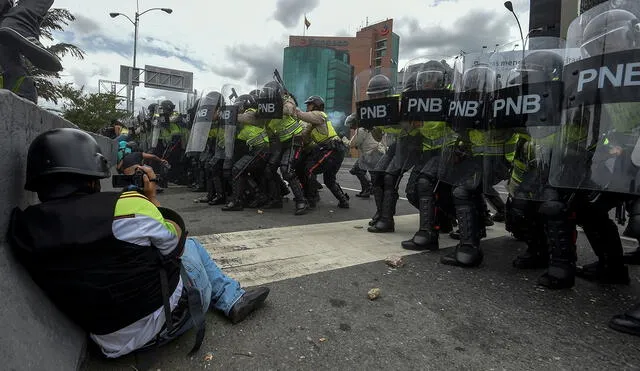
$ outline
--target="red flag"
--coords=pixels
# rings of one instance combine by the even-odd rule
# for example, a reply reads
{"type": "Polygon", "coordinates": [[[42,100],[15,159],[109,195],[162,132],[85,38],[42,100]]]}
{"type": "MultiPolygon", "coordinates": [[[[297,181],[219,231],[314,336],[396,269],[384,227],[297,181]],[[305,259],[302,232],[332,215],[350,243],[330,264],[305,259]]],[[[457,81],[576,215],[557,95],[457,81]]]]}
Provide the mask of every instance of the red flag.
{"type": "Polygon", "coordinates": [[[307,30],[309,28],[311,24],[309,20],[308,20],[305,15],[304,20],[304,22],[307,30]]]}

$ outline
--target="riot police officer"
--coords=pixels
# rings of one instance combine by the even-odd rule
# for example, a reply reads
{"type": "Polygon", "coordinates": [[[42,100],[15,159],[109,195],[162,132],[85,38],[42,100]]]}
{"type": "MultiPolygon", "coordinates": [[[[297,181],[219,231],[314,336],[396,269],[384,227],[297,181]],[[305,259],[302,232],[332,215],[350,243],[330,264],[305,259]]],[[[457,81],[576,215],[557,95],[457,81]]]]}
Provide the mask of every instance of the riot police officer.
{"type": "Polygon", "coordinates": [[[304,178],[303,183],[306,191],[308,191],[307,198],[311,197],[315,197],[315,185],[313,181],[315,174],[322,173],[325,185],[339,202],[338,208],[349,208],[349,197],[342,190],[336,180],[338,172],[341,166],[345,156],[346,148],[337,134],[332,124],[324,110],[325,106],[324,100],[319,96],[311,96],[304,102],[307,107],[307,112],[303,112],[296,108],[294,116],[298,119],[303,121],[309,124],[309,134],[315,145],[311,152],[304,160],[304,178]]]}
{"type": "MultiPolygon", "coordinates": [[[[276,182],[269,172],[265,172],[265,168],[269,155],[269,139],[265,128],[260,126],[260,120],[256,120],[257,104],[256,98],[252,95],[247,94],[237,97],[234,104],[238,107],[237,121],[239,128],[237,138],[246,144],[250,151],[233,164],[232,175],[232,188],[231,201],[221,210],[225,211],[239,211],[243,210],[243,201],[242,199],[250,178],[264,178],[266,182],[276,182]]],[[[277,185],[268,187],[277,187],[277,185]]]]}
{"type": "MultiPolygon", "coordinates": [[[[302,137],[303,125],[294,117],[296,104],[294,97],[279,84],[276,80],[266,83],[261,92],[261,98],[269,99],[282,105],[282,117],[269,120],[267,126],[274,139],[274,146],[266,170],[271,172],[275,178],[278,169],[289,185],[295,201],[295,215],[304,215],[308,209],[308,203],[305,197],[302,185],[296,173],[296,166],[303,146],[302,137]]],[[[276,204],[282,205],[280,188],[275,188],[272,183],[269,195],[276,204]]]]}

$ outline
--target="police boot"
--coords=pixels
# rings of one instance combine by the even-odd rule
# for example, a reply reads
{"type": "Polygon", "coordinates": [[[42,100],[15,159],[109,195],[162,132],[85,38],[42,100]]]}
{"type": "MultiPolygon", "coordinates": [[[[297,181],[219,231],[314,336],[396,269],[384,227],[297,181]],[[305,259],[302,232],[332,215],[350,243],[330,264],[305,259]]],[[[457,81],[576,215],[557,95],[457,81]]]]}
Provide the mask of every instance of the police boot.
{"type": "Polygon", "coordinates": [[[548,243],[544,232],[544,228],[533,229],[532,235],[527,237],[527,250],[521,255],[517,256],[513,263],[513,267],[520,269],[536,269],[547,268],[549,264],[549,252],[548,243]]]}
{"type": "Polygon", "coordinates": [[[373,186],[372,191],[374,198],[376,206],[376,212],[369,223],[369,226],[374,226],[380,218],[381,211],[384,197],[384,190],[382,186],[373,186]]]}
{"type": "Polygon", "coordinates": [[[379,215],[375,224],[369,228],[368,227],[369,232],[378,233],[395,232],[395,227],[394,218],[397,201],[399,197],[398,193],[394,191],[389,192],[385,191],[382,202],[381,209],[379,215]]]}
{"type": "Polygon", "coordinates": [[[576,276],[592,281],[609,284],[629,284],[630,280],[628,270],[623,261],[623,250],[616,225],[610,218],[606,223],[595,225],[590,225],[583,228],[591,246],[595,253],[598,257],[598,261],[576,268],[576,276]]]}
{"type": "Polygon", "coordinates": [[[241,176],[241,177],[232,182],[232,189],[231,200],[226,206],[222,207],[222,211],[243,211],[243,203],[241,197],[242,193],[246,186],[247,181],[245,176],[241,176]]]}
{"type": "Polygon", "coordinates": [[[478,210],[471,204],[456,205],[456,213],[459,224],[460,238],[460,242],[456,247],[454,252],[446,255],[441,258],[441,263],[443,264],[464,267],[475,267],[480,265],[483,260],[483,253],[480,247],[480,225],[481,219],[478,210]]]}
{"type": "Polygon", "coordinates": [[[269,168],[267,168],[265,172],[265,179],[267,194],[269,201],[264,204],[263,207],[265,209],[279,209],[283,208],[283,203],[281,193],[279,175],[269,168]]]}
{"type": "Polygon", "coordinates": [[[298,180],[292,179],[294,180],[289,181],[289,184],[294,197],[295,203],[295,215],[302,215],[306,214],[309,208],[306,198],[304,196],[304,192],[301,185],[298,180]]]}
{"type": "Polygon", "coordinates": [[[575,227],[569,220],[555,219],[548,219],[546,225],[547,237],[549,240],[548,244],[551,246],[551,257],[548,269],[538,280],[538,284],[546,287],[550,289],[561,289],[574,287],[575,281],[575,263],[577,258],[576,253],[576,247],[574,237],[575,231],[575,227]]]}
{"type": "Polygon", "coordinates": [[[384,190],[384,194],[382,202],[382,207],[380,211],[380,216],[377,221],[374,225],[368,228],[368,231],[372,233],[386,233],[395,231],[394,221],[393,217],[395,213],[396,204],[399,196],[395,189],[390,190],[384,190]]]}
{"type": "Polygon", "coordinates": [[[359,172],[355,174],[361,185],[361,192],[357,193],[356,196],[357,197],[361,198],[366,199],[370,198],[372,185],[368,178],[367,179],[366,173],[359,172]]]}
{"type": "Polygon", "coordinates": [[[403,241],[401,244],[403,249],[412,250],[424,250],[435,251],[439,249],[438,238],[439,237],[438,232],[434,227],[435,219],[435,198],[426,196],[419,199],[420,225],[419,229],[411,240],[403,241]]]}
{"type": "Polygon", "coordinates": [[[483,216],[484,226],[493,226],[494,222],[492,218],[485,198],[484,195],[480,195],[482,196],[478,198],[478,210],[484,210],[483,216]]]}
{"type": "Polygon", "coordinates": [[[506,206],[500,195],[489,194],[485,195],[485,196],[488,202],[496,209],[496,213],[491,216],[491,219],[495,222],[505,222],[505,208],[506,206]]]}
{"type": "Polygon", "coordinates": [[[213,182],[215,191],[215,196],[209,201],[209,205],[220,205],[225,204],[226,200],[223,181],[221,177],[216,176],[213,178],[213,182]]]}
{"type": "Polygon", "coordinates": [[[338,207],[341,208],[348,209],[349,207],[349,196],[343,192],[339,184],[335,183],[333,185],[329,186],[327,185],[328,188],[334,196],[339,202],[338,207]]]}
{"type": "Polygon", "coordinates": [[[453,231],[453,221],[443,210],[436,206],[436,211],[435,213],[436,217],[435,222],[436,228],[439,233],[449,233],[453,231]]]}

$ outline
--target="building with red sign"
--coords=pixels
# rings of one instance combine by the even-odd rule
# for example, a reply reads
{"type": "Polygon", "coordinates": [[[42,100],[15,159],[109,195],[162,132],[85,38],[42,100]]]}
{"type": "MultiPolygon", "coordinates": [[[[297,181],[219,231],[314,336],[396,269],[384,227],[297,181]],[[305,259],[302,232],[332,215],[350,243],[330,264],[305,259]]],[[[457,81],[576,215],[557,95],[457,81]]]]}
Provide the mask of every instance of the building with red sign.
{"type": "MultiPolygon", "coordinates": [[[[361,72],[369,70],[373,75],[384,70],[393,71],[389,77],[395,87],[397,76],[400,37],[393,32],[393,19],[389,19],[369,25],[359,30],[354,37],[314,36],[289,36],[289,47],[285,49],[284,68],[285,82],[287,86],[302,86],[296,79],[305,79],[304,86],[312,86],[316,84],[320,86],[327,86],[325,99],[334,102],[332,106],[339,107],[349,106],[355,109],[355,101],[347,103],[341,101],[344,97],[344,93],[336,94],[341,90],[348,88],[344,84],[320,81],[318,80],[330,76],[330,72],[323,74],[316,72],[314,77],[304,73],[302,66],[314,65],[313,61],[301,60],[300,56],[305,55],[308,59],[309,53],[294,52],[294,49],[303,48],[328,48],[348,53],[349,64],[353,67],[350,81],[361,72]]],[[[302,96],[323,93],[321,92],[301,91],[296,93],[302,96]]],[[[327,64],[318,59],[318,64],[327,64]]],[[[316,55],[325,55],[316,53],[316,55]]]]}

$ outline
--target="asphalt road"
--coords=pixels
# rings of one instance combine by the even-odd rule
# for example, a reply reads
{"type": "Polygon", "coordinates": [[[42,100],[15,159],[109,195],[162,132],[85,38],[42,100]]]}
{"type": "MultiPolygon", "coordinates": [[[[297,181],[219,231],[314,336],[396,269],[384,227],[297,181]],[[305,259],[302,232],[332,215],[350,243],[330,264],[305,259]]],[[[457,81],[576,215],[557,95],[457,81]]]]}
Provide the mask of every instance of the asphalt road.
{"type": "MultiPolygon", "coordinates": [[[[241,324],[231,325],[221,314],[210,312],[207,318],[208,332],[201,350],[192,357],[185,356],[194,340],[192,331],[158,351],[124,357],[117,360],[103,360],[93,352],[85,366],[91,370],[166,370],[211,369],[256,370],[371,370],[375,369],[428,370],[456,369],[483,370],[513,369],[520,370],[602,370],[606,369],[627,370],[640,369],[640,339],[610,330],[606,324],[610,317],[625,310],[639,300],[640,288],[638,267],[630,267],[632,282],[629,286],[606,286],[579,280],[572,290],[548,291],[534,285],[541,271],[519,271],[511,267],[511,261],[525,246],[508,236],[484,240],[485,261],[480,268],[462,269],[441,265],[438,258],[450,249],[404,257],[406,266],[394,270],[380,260],[269,283],[272,291],[265,306],[241,324]],[[382,295],[375,301],[368,300],[366,292],[372,288],[380,288],[382,295]]],[[[163,204],[179,211],[185,218],[192,236],[214,235],[214,242],[225,236],[237,236],[233,232],[366,219],[374,213],[374,201],[352,198],[350,210],[338,209],[332,196],[324,189],[320,206],[308,215],[294,216],[291,201],[281,210],[222,212],[216,207],[194,204],[192,200],[200,195],[183,188],[173,187],[159,197],[163,204]]],[[[339,176],[343,188],[359,189],[357,182],[348,172],[349,167],[346,163],[339,176]]],[[[582,234],[579,238],[579,263],[585,263],[594,257],[582,234]]],[[[405,200],[399,200],[397,215],[414,214],[415,210],[405,200]]],[[[367,237],[367,231],[357,231],[348,225],[354,235],[367,237]]],[[[626,249],[635,247],[635,242],[624,240],[626,249]]]]}

